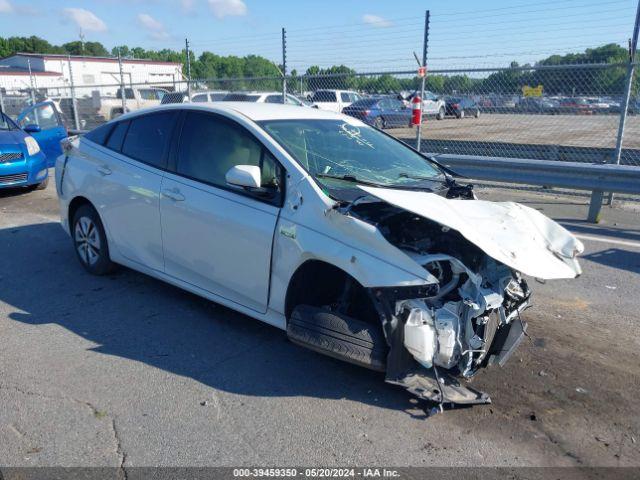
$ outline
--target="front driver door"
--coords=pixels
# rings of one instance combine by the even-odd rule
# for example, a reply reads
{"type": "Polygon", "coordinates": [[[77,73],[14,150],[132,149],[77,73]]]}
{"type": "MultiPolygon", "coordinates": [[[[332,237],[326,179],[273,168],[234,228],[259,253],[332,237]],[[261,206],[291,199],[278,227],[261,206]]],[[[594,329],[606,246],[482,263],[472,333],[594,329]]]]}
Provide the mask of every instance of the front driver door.
{"type": "Polygon", "coordinates": [[[273,157],[252,134],[235,122],[213,113],[191,111],[186,113],[178,145],[171,165],[162,182],[160,206],[165,265],[165,272],[169,275],[226,299],[259,312],[267,310],[273,236],[280,209],[282,169],[273,157]],[[262,185],[270,186],[271,195],[259,195],[232,187],[225,182],[225,173],[235,165],[260,165],[262,172],[262,185]]]}
{"type": "Polygon", "coordinates": [[[60,115],[53,102],[41,102],[25,109],[18,115],[17,120],[18,125],[23,129],[28,125],[37,125],[41,130],[37,132],[29,132],[36,140],[47,159],[47,166],[52,167],[55,163],[55,159],[62,154],[62,148],[59,142],[68,136],[60,115]]]}

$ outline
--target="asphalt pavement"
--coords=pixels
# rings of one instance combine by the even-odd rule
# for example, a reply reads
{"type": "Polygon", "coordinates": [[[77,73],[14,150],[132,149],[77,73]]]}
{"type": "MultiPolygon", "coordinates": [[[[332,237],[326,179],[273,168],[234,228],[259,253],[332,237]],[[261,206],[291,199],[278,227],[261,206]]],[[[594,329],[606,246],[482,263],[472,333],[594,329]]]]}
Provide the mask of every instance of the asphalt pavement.
{"type": "Polygon", "coordinates": [[[290,343],[283,332],[124,267],[108,277],[92,277],[79,266],[69,240],[59,225],[53,184],[45,191],[0,192],[0,466],[201,466],[272,465],[339,466],[368,464],[402,466],[451,465],[640,466],[640,417],[637,410],[640,381],[640,213],[634,204],[605,210],[605,223],[595,226],[584,222],[587,199],[502,189],[482,189],[485,198],[521,201],[559,220],[584,240],[583,275],[576,280],[539,283],[531,279],[535,306],[526,312],[530,335],[505,367],[483,370],[472,383],[492,395],[492,405],[450,410],[429,417],[429,408],[401,389],[384,383],[382,375],[313,353],[290,343]]]}

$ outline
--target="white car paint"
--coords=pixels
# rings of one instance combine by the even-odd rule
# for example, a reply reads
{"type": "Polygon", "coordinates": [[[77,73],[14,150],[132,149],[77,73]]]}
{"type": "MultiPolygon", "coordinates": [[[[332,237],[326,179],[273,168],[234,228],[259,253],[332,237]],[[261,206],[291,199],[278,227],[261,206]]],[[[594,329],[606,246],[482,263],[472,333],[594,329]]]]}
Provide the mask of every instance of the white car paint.
{"type": "MultiPolygon", "coordinates": [[[[325,260],[350,274],[365,286],[421,285],[431,282],[428,272],[386,241],[377,229],[366,223],[331,210],[335,202],[326,196],[305,170],[255,122],[266,119],[289,119],[302,118],[335,119],[336,114],[318,109],[300,109],[294,106],[239,102],[220,102],[208,104],[171,104],[126,114],[117,120],[123,120],[154,111],[180,109],[212,111],[233,119],[255,135],[285,168],[288,176],[286,201],[280,210],[239,195],[149,167],[80,137],[72,141],[72,161],[64,168],[64,155],[58,158],[56,173],[58,186],[64,169],[64,180],[59,197],[61,219],[64,229],[69,233],[68,205],[75,196],[82,196],[90,200],[102,216],[113,261],[156,277],[281,328],[286,328],[285,298],[290,279],[301,264],[310,259],[325,260]],[[173,207],[160,193],[178,187],[192,198],[173,207]],[[106,166],[113,172],[105,177],[100,171],[106,166]],[[274,239],[272,261],[269,257],[272,235],[274,239]],[[283,235],[287,230],[295,232],[294,237],[283,235]],[[271,263],[271,283],[268,285],[269,263],[271,263]],[[260,255],[248,251],[257,247],[260,255]],[[160,212],[164,213],[160,231],[160,212]]],[[[343,115],[338,116],[348,124],[365,125],[359,120],[343,115]]]]}
{"type": "Polygon", "coordinates": [[[456,230],[494,259],[518,271],[536,278],[547,279],[573,278],[582,273],[576,257],[585,250],[583,244],[567,230],[538,211],[529,207],[511,202],[502,203],[476,200],[447,199],[429,192],[394,190],[364,186],[360,186],[361,189],[387,202],[456,230]]]}
{"type": "MultiPolygon", "coordinates": [[[[482,276],[449,255],[412,252],[391,243],[375,223],[345,212],[286,150],[257,123],[262,120],[312,119],[339,120],[353,127],[370,128],[355,118],[327,111],[272,104],[236,102],[216,102],[167,105],[127,114],[120,121],[157,111],[199,111],[216,113],[244,127],[275,158],[285,172],[285,196],[281,207],[230,189],[225,189],[145,165],[84,138],[74,138],[56,164],[56,184],[63,228],[70,233],[69,205],[74,198],[84,197],[94,205],[103,223],[112,260],[286,330],[286,297],[296,270],[308,260],[317,260],[341,269],[367,289],[434,286],[439,281],[425,266],[431,261],[450,262],[454,271],[468,274],[460,290],[465,301],[450,302],[437,310],[429,330],[418,323],[407,326],[407,337],[412,353],[426,367],[433,357],[439,366],[452,364],[459,359],[442,354],[446,336],[453,353],[460,330],[455,322],[469,321],[501,305],[506,293],[487,288],[482,276]],[[458,318],[452,313],[459,309],[468,316],[458,318]]],[[[584,248],[569,232],[539,212],[517,204],[469,200],[448,200],[435,194],[392,188],[360,187],[364,192],[400,209],[434,221],[443,231],[455,230],[493,259],[483,267],[486,280],[510,280],[511,268],[542,279],[573,278],[581,272],[576,257],[584,248]]],[[[397,312],[407,307],[430,316],[428,307],[421,298],[395,304],[397,312]]],[[[237,184],[251,186],[245,175],[241,180],[231,169],[228,178],[237,184]]],[[[474,369],[472,354],[465,354],[464,367],[465,374],[474,369]]],[[[469,334],[465,342],[475,341],[469,334]]],[[[509,320],[520,311],[511,312],[509,320]]],[[[252,175],[245,167],[243,174],[252,175]]]]}

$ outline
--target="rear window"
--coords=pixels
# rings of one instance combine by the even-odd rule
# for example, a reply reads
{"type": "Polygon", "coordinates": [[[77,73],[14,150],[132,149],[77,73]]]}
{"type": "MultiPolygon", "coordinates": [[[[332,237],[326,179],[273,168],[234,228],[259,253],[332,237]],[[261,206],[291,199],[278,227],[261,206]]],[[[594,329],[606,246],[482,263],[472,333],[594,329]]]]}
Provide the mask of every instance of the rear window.
{"type": "Polygon", "coordinates": [[[121,150],[124,138],[130,123],[129,121],[124,121],[116,124],[116,125],[108,139],[105,147],[118,152],[121,150]]]}
{"type": "Polygon", "coordinates": [[[104,145],[108,137],[114,126],[111,122],[98,127],[85,134],[84,138],[100,145],[104,145]]]}
{"type": "Polygon", "coordinates": [[[225,97],[228,94],[224,93],[211,93],[210,95],[211,101],[222,101],[225,97]]]}
{"type": "Polygon", "coordinates": [[[237,93],[231,93],[226,95],[223,99],[223,101],[227,101],[248,102],[257,102],[261,95],[253,95],[237,93]]]}
{"type": "Polygon", "coordinates": [[[145,115],[132,120],[122,148],[122,153],[127,156],[158,168],[164,168],[164,155],[174,126],[177,113],[172,111],[145,115]]]}
{"type": "Polygon", "coordinates": [[[336,102],[337,100],[336,94],[335,92],[327,91],[319,91],[315,92],[312,98],[312,102],[317,102],[321,103],[326,102],[336,102]]]}

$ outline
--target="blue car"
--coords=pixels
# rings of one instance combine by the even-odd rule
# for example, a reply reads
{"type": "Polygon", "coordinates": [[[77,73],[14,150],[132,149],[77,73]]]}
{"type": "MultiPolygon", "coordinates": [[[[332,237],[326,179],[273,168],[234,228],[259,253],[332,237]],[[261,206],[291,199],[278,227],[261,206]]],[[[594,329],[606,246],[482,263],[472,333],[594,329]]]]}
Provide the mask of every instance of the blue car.
{"type": "Polygon", "coordinates": [[[344,108],[342,113],[359,119],[380,129],[395,127],[406,127],[411,125],[411,109],[407,108],[403,102],[397,99],[390,97],[373,97],[359,100],[344,108]]]}
{"type": "Polygon", "coordinates": [[[52,102],[44,102],[32,106],[21,112],[16,123],[5,114],[0,112],[0,188],[8,188],[28,186],[35,186],[39,188],[46,188],[48,181],[48,168],[54,165],[56,157],[62,153],[61,140],[67,137],[67,133],[61,119],[60,115],[52,102]]]}

